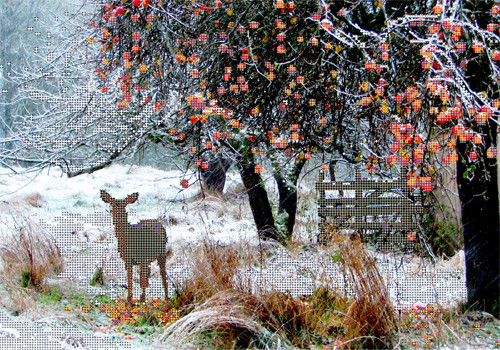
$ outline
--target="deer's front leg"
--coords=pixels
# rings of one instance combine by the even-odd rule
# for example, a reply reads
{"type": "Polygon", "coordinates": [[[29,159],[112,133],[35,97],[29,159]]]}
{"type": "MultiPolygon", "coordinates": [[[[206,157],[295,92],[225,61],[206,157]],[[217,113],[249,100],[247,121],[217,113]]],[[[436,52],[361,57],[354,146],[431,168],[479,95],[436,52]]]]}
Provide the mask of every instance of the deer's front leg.
{"type": "Polygon", "coordinates": [[[165,293],[165,298],[167,301],[168,297],[168,286],[166,278],[166,256],[162,256],[164,257],[159,257],[157,261],[160,269],[161,278],[165,293]]]}
{"type": "Polygon", "coordinates": [[[150,267],[149,263],[141,263],[140,266],[140,284],[142,291],[140,301],[143,302],[145,301],[145,297],[146,289],[148,286],[149,279],[150,275],[150,267]]]}
{"type": "Polygon", "coordinates": [[[132,298],[133,292],[132,294],[133,278],[133,268],[132,264],[125,264],[126,268],[127,276],[128,294],[127,299],[130,304],[132,302],[132,298]]]}

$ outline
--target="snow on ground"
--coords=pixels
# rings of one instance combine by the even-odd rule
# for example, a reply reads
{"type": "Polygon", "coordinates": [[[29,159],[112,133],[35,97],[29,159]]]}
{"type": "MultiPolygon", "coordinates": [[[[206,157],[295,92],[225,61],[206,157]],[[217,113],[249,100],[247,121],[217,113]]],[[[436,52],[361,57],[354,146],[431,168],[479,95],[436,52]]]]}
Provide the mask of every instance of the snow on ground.
{"type": "MultiPolygon", "coordinates": [[[[238,195],[226,196],[224,200],[210,195],[204,201],[192,199],[201,191],[194,174],[186,174],[179,171],[164,171],[149,167],[113,165],[94,173],[69,179],[57,169],[45,170],[33,180],[24,175],[0,176],[0,200],[22,209],[24,213],[37,220],[55,236],[66,263],[65,269],[59,277],[72,279],[86,286],[90,292],[106,294],[112,297],[123,297],[125,293],[126,278],[123,262],[119,256],[108,204],[101,201],[99,190],[104,189],[118,199],[134,192],[139,192],[138,202],[127,206],[130,222],[135,223],[142,219],[159,218],[164,225],[175,253],[169,264],[167,271],[172,281],[179,282],[188,277],[189,256],[184,253],[193,245],[207,237],[220,242],[242,241],[258,242],[249,206],[245,200],[237,199],[238,195]],[[103,267],[108,288],[90,287],[89,282],[98,267],[103,267]],[[186,178],[193,185],[186,189],[180,188],[180,178],[186,178]]],[[[466,298],[465,279],[465,266],[462,252],[448,262],[442,261],[435,265],[412,256],[371,252],[375,257],[382,276],[387,283],[390,296],[398,309],[438,302],[453,304],[466,298]]],[[[279,290],[288,291],[293,295],[309,294],[317,282],[317,276],[325,275],[340,289],[345,285],[337,262],[316,256],[314,252],[302,252],[297,256],[281,248],[277,248],[265,267],[260,267],[245,273],[250,274],[256,285],[273,286],[279,290]]],[[[157,266],[153,264],[148,297],[162,297],[163,293],[157,266]]],[[[241,186],[238,174],[229,172],[224,193],[236,193],[241,186]]],[[[315,210],[315,205],[303,205],[299,204],[299,217],[311,217],[310,212],[315,210]]],[[[134,293],[136,297],[141,293],[136,270],[134,293]]],[[[173,293],[174,286],[169,282],[169,295],[173,293]]],[[[307,187],[312,191],[313,186],[304,183],[302,191],[307,187]]],[[[5,215],[0,208],[0,217],[4,220],[5,215]]],[[[268,184],[275,186],[270,178],[268,184]]]]}
{"type": "Polygon", "coordinates": [[[0,199],[6,201],[13,200],[39,193],[42,197],[44,210],[54,213],[67,212],[80,212],[79,208],[99,207],[106,208],[99,198],[99,189],[105,189],[117,198],[124,197],[131,192],[140,192],[140,204],[146,208],[150,207],[152,202],[184,200],[191,197],[199,191],[199,186],[192,186],[186,189],[182,189],[179,182],[179,178],[187,178],[192,184],[196,179],[192,173],[185,174],[180,171],[165,172],[151,167],[145,167],[127,166],[114,164],[106,168],[90,174],[84,174],[70,179],[58,169],[45,169],[35,179],[33,173],[23,175],[3,176],[0,182],[0,199]]]}

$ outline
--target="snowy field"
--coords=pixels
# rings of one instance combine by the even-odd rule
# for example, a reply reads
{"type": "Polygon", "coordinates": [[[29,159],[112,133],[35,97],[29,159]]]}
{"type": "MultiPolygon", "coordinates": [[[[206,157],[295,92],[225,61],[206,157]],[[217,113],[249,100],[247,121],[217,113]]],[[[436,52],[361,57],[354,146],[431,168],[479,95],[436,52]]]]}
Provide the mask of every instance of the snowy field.
{"type": "MultiPolygon", "coordinates": [[[[101,200],[99,190],[104,189],[118,199],[134,192],[139,192],[138,201],[127,207],[131,224],[143,219],[157,218],[164,223],[174,254],[167,264],[167,273],[170,279],[168,295],[173,295],[174,287],[189,276],[190,252],[193,246],[207,239],[225,244],[239,240],[254,246],[259,243],[252,217],[239,176],[236,172],[229,172],[223,199],[212,196],[201,199],[199,186],[194,175],[171,171],[167,172],[148,167],[114,165],[91,174],[69,179],[58,170],[43,170],[36,179],[30,175],[0,176],[0,222],[5,224],[16,218],[12,212],[28,216],[54,236],[64,258],[65,268],[58,278],[69,279],[87,288],[90,293],[123,298],[126,294],[126,276],[123,262],[119,256],[108,205],[101,200]],[[106,287],[90,287],[89,282],[98,268],[103,268],[106,287]],[[181,188],[179,178],[187,178],[192,186],[186,189],[181,188]]],[[[434,263],[409,255],[398,255],[371,251],[388,288],[394,306],[399,309],[421,306],[438,302],[451,306],[466,298],[464,257],[462,251],[450,260],[434,263]]],[[[272,288],[289,292],[295,296],[308,294],[326,280],[340,288],[346,287],[339,264],[315,248],[293,252],[276,245],[270,245],[268,258],[262,265],[241,272],[254,282],[255,288],[272,288]]],[[[43,319],[30,323],[24,323],[0,310],[0,344],[19,348],[19,344],[47,344],[47,338],[64,345],[72,339],[83,339],[90,349],[133,348],[137,346],[115,339],[105,338],[98,331],[88,335],[69,325],[62,326],[53,320],[43,319]]],[[[296,229],[303,241],[315,237],[317,214],[313,187],[315,179],[300,182],[298,210],[296,229]]],[[[147,292],[147,298],[163,297],[158,266],[152,263],[152,274],[147,292]]],[[[134,298],[140,295],[138,270],[134,271],[134,298]]],[[[274,182],[269,176],[265,186],[272,189],[274,182]]],[[[6,227],[0,227],[1,234],[8,234],[6,227]]]]}
{"type": "MultiPolygon", "coordinates": [[[[196,180],[195,175],[172,171],[167,172],[148,167],[113,165],[103,170],[69,179],[58,170],[45,170],[35,179],[22,175],[0,178],[0,200],[22,208],[54,235],[65,259],[66,268],[59,277],[75,279],[94,293],[123,296],[126,282],[123,263],[119,256],[108,206],[100,199],[99,190],[104,188],[115,198],[125,198],[128,193],[139,192],[139,198],[137,202],[127,207],[130,222],[134,223],[142,219],[159,218],[163,223],[174,251],[167,271],[172,281],[179,283],[188,276],[189,257],[186,252],[190,246],[209,238],[223,244],[236,240],[259,244],[250,211],[243,194],[236,194],[242,189],[238,173],[229,172],[225,188],[226,200],[210,196],[204,200],[192,198],[201,192],[198,182],[186,189],[181,188],[179,178],[188,178],[191,184],[196,180]],[[88,282],[98,267],[104,268],[110,289],[104,290],[88,286],[88,282]]],[[[431,303],[454,304],[466,297],[463,251],[450,260],[434,263],[409,255],[371,252],[375,256],[382,276],[386,280],[391,298],[398,309],[431,303]]],[[[340,288],[345,287],[338,263],[317,254],[312,250],[293,254],[279,247],[274,247],[272,256],[265,265],[254,271],[246,271],[257,284],[271,285],[280,290],[288,291],[293,295],[309,294],[316,285],[318,276],[326,276],[340,288]]],[[[148,297],[163,296],[157,266],[153,265],[148,297]]],[[[315,217],[315,205],[310,205],[311,214],[299,209],[298,221],[315,217]]],[[[312,192],[311,187],[303,183],[301,192],[312,192]]],[[[135,297],[140,293],[138,283],[133,285],[135,297]]],[[[173,293],[173,284],[169,283],[169,294],[173,293]]],[[[267,186],[273,186],[273,181],[269,179],[267,186]]]]}

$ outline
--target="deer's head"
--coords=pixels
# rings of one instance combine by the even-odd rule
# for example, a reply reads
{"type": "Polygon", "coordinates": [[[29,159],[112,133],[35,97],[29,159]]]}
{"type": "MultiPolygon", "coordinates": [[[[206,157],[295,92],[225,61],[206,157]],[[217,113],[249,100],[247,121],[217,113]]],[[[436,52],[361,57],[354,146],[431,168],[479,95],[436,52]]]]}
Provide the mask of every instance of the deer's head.
{"type": "Polygon", "coordinates": [[[128,216],[125,207],[129,204],[134,203],[138,198],[139,194],[136,192],[127,196],[125,199],[115,199],[108,193],[104,190],[100,190],[100,195],[102,200],[106,203],[111,204],[111,210],[113,222],[114,225],[120,224],[122,225],[128,223],[128,216]]]}

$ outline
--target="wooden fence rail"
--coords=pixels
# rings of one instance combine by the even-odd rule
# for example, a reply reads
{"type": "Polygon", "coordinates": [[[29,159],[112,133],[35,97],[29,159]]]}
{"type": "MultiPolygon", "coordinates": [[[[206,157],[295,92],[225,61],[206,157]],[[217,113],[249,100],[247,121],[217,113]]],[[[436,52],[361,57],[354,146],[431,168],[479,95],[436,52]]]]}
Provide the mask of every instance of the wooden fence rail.
{"type": "Polygon", "coordinates": [[[318,203],[319,229],[318,242],[324,244],[329,240],[324,229],[324,224],[328,222],[340,229],[355,230],[369,235],[375,233],[380,235],[377,239],[384,243],[390,236],[393,242],[396,236],[398,241],[407,248],[413,248],[412,236],[407,234],[418,229],[419,214],[423,212],[421,202],[420,193],[409,188],[406,181],[406,173],[397,179],[386,180],[378,179],[362,179],[360,170],[356,168],[356,178],[354,182],[337,181],[325,182],[325,171],[321,170],[319,182],[315,184],[319,196],[318,203]]]}

